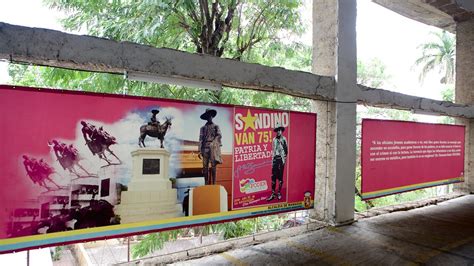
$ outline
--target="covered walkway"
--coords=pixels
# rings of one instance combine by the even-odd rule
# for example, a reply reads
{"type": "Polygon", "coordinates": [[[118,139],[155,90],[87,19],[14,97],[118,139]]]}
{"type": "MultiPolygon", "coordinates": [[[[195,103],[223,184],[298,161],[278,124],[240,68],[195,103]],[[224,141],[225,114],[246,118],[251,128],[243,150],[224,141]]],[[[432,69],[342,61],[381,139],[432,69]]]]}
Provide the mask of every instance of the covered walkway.
{"type": "MultiPolygon", "coordinates": [[[[416,265],[420,264],[437,265],[474,265],[474,195],[468,195],[431,206],[407,211],[391,213],[361,220],[351,225],[339,227],[329,227],[306,234],[230,251],[198,259],[177,263],[179,265],[214,265],[218,264],[235,265],[293,265],[297,264],[314,265],[354,265],[358,264],[369,265],[416,265]]],[[[153,260],[141,261],[146,264],[153,264],[153,260]]]]}

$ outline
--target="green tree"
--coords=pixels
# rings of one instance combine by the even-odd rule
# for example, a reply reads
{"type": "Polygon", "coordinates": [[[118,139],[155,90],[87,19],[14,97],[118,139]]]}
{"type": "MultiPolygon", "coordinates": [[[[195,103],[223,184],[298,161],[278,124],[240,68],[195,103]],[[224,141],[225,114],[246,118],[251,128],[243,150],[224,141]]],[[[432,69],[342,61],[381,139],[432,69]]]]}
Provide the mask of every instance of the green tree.
{"type": "MultiPolygon", "coordinates": [[[[441,92],[442,100],[445,101],[454,102],[454,88],[452,84],[448,85],[446,85],[446,86],[441,92]]],[[[452,117],[445,116],[438,119],[439,124],[440,123],[447,124],[455,124],[455,119],[456,118],[452,117]]]]}
{"type": "Polygon", "coordinates": [[[138,243],[132,247],[132,257],[135,259],[144,257],[151,254],[155,251],[163,248],[166,242],[175,240],[193,230],[195,235],[205,236],[211,234],[215,234],[220,235],[224,240],[250,235],[256,231],[269,231],[281,229],[285,221],[289,215],[285,214],[278,214],[280,215],[275,215],[246,219],[235,221],[203,226],[198,226],[191,229],[181,229],[165,231],[144,235],[138,243]]]}
{"type": "Polygon", "coordinates": [[[363,85],[374,88],[381,88],[389,82],[392,76],[387,72],[385,64],[378,58],[373,58],[368,61],[357,60],[357,83],[363,85]]]}
{"type": "Polygon", "coordinates": [[[447,101],[454,102],[454,87],[450,86],[447,86],[449,87],[445,87],[441,92],[442,98],[443,101],[447,101]]]}
{"type": "Polygon", "coordinates": [[[229,0],[179,0],[143,1],[137,2],[133,1],[83,0],[44,0],[50,7],[65,11],[69,15],[63,22],[66,29],[73,30],[86,29],[90,35],[124,41],[130,41],[157,47],[165,47],[237,59],[244,59],[249,57],[252,50],[257,44],[280,43],[278,36],[283,30],[298,34],[302,33],[304,29],[300,20],[298,9],[303,5],[301,0],[270,1],[258,0],[245,1],[229,0]]]}
{"type": "Polygon", "coordinates": [[[434,70],[438,70],[441,75],[442,73],[441,83],[447,84],[451,84],[454,82],[455,72],[455,45],[456,47],[455,38],[451,34],[445,31],[440,32],[431,32],[435,39],[422,44],[418,47],[421,51],[421,55],[415,62],[415,66],[422,68],[419,77],[422,82],[428,73],[434,70]]]}
{"type": "Polygon", "coordinates": [[[162,249],[165,243],[169,241],[177,239],[181,231],[182,230],[170,230],[168,231],[164,231],[157,233],[155,233],[144,235],[140,242],[132,247],[132,256],[135,260],[135,258],[143,257],[150,254],[156,250],[162,249]]]}

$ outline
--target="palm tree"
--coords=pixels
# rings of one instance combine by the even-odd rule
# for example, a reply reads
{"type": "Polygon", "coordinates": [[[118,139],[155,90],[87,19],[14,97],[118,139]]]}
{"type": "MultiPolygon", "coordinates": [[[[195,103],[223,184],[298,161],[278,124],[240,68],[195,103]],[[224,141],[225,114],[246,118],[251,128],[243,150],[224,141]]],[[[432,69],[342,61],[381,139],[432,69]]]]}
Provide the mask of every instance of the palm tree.
{"type": "Polygon", "coordinates": [[[455,45],[456,45],[454,36],[445,31],[440,32],[430,32],[437,38],[433,41],[428,42],[418,46],[422,53],[421,57],[415,61],[415,66],[421,66],[421,72],[419,78],[421,83],[428,73],[434,70],[438,70],[443,76],[441,79],[441,83],[446,84],[451,84],[454,82],[455,72],[455,45]]]}

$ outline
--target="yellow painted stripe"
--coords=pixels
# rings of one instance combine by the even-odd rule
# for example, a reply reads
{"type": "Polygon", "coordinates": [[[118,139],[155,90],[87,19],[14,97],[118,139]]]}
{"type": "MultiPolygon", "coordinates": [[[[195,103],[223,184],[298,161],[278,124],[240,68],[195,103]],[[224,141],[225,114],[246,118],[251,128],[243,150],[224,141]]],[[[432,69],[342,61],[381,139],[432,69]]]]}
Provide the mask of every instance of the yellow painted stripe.
{"type": "Polygon", "coordinates": [[[455,177],[457,178],[453,178],[435,181],[428,182],[422,183],[413,184],[413,185],[402,186],[394,188],[387,189],[374,191],[370,192],[362,193],[362,195],[366,196],[370,196],[370,195],[382,193],[386,192],[390,192],[399,190],[413,188],[413,187],[430,185],[434,184],[447,182],[450,181],[463,181],[464,179],[464,177],[455,177]]]}
{"type": "MultiPolygon", "coordinates": [[[[127,229],[131,229],[141,227],[154,226],[195,220],[202,219],[209,219],[241,214],[266,211],[272,209],[272,206],[266,206],[262,207],[259,207],[216,213],[192,216],[163,219],[140,222],[106,226],[102,227],[98,227],[68,231],[44,234],[20,237],[14,238],[0,239],[0,245],[7,245],[35,241],[53,239],[63,237],[77,236],[83,234],[98,233],[116,230],[127,229]]],[[[292,202],[287,204],[293,204],[292,202]]]]}
{"type": "Polygon", "coordinates": [[[141,222],[131,223],[101,227],[97,227],[91,228],[74,230],[54,233],[50,233],[45,235],[36,235],[23,237],[4,239],[0,240],[0,245],[7,244],[12,244],[21,242],[25,242],[39,240],[45,240],[43,239],[62,237],[78,235],[86,233],[93,233],[109,231],[113,230],[128,229],[138,227],[143,227],[155,225],[159,225],[187,221],[191,221],[196,219],[200,219],[213,218],[225,216],[232,214],[238,214],[242,213],[260,211],[267,210],[269,207],[262,207],[258,208],[255,208],[243,210],[210,214],[195,216],[164,219],[141,222]]]}
{"type": "Polygon", "coordinates": [[[332,265],[350,265],[352,264],[348,262],[341,258],[331,255],[320,250],[303,245],[291,240],[287,239],[283,241],[285,241],[287,245],[301,251],[311,255],[320,260],[332,265]]]}
{"type": "Polygon", "coordinates": [[[230,262],[236,265],[243,266],[245,266],[250,265],[241,260],[233,256],[226,252],[219,254],[221,256],[230,262]]]}

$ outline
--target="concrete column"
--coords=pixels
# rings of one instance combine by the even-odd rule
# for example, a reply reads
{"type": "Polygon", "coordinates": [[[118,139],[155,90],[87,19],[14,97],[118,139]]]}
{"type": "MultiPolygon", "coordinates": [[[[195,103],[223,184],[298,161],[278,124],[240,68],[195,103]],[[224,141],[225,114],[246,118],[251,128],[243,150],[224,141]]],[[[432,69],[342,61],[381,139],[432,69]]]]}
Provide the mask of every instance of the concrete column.
{"type": "Polygon", "coordinates": [[[313,1],[313,42],[312,65],[312,72],[315,74],[327,76],[336,76],[336,59],[337,15],[337,0],[320,0],[318,1],[313,1]]]}
{"type": "Polygon", "coordinates": [[[313,1],[313,74],[336,76],[336,102],[314,102],[313,107],[318,114],[316,182],[314,218],[327,221],[336,224],[342,224],[353,221],[354,215],[354,201],[355,179],[356,149],[356,101],[357,97],[356,72],[356,1],[338,0],[313,1]]]}
{"type": "Polygon", "coordinates": [[[334,214],[335,199],[334,195],[335,189],[335,143],[336,107],[335,102],[313,101],[312,107],[312,111],[317,113],[317,125],[316,158],[315,202],[314,211],[310,214],[315,219],[328,222],[332,221],[334,214]],[[329,211],[331,205],[331,215],[329,211]]]}
{"type": "MultiPolygon", "coordinates": [[[[474,19],[470,19],[470,20],[456,24],[456,77],[455,100],[456,103],[465,104],[474,104],[474,31],[474,19]]],[[[456,187],[458,191],[474,193],[474,119],[462,119],[461,122],[466,125],[465,154],[465,183],[456,187]]]]}

